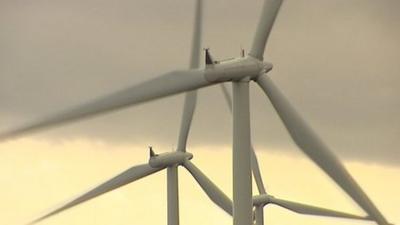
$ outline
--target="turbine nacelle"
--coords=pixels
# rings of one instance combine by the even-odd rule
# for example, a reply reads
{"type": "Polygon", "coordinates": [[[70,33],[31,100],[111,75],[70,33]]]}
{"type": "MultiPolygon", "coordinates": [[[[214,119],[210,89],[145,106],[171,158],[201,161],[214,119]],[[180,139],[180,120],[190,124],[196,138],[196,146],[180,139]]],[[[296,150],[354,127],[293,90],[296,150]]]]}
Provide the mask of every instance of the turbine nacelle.
{"type": "Polygon", "coordinates": [[[209,49],[205,49],[206,59],[205,57],[206,63],[205,76],[206,80],[213,83],[215,82],[238,81],[245,79],[256,80],[259,75],[269,72],[273,68],[272,64],[268,62],[264,62],[251,56],[235,58],[219,61],[214,60],[209,51],[209,49]]]}
{"type": "Polygon", "coordinates": [[[259,75],[269,71],[272,69],[272,64],[260,61],[252,57],[248,57],[242,58],[236,58],[227,60],[211,66],[206,67],[205,76],[206,80],[213,83],[216,82],[237,81],[242,80],[248,78],[252,80],[256,80],[259,75]]]}
{"type": "Polygon", "coordinates": [[[187,160],[189,160],[193,158],[193,154],[186,152],[179,152],[181,151],[163,153],[159,154],[155,154],[152,148],[150,146],[150,154],[149,165],[154,168],[162,168],[172,166],[178,164],[178,165],[182,164],[187,160]]]}

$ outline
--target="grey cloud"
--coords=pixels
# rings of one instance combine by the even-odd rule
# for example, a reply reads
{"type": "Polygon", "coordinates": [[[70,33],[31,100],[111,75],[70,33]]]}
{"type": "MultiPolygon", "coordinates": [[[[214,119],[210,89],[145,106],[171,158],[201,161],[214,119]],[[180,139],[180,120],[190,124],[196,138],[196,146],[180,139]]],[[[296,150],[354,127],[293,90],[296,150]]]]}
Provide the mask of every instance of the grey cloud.
{"type": "MultiPolygon", "coordinates": [[[[43,1],[1,1],[0,6],[0,125],[2,130],[83,101],[121,87],[147,79],[168,70],[187,67],[191,34],[193,2],[172,0],[162,1],[43,1]]],[[[399,64],[400,52],[400,2],[393,0],[382,1],[366,0],[287,0],[284,4],[267,47],[266,59],[275,65],[270,75],[292,102],[339,156],[359,160],[367,160],[383,163],[400,163],[400,118],[399,64]]],[[[105,116],[43,132],[38,137],[56,139],[83,137],[101,139],[114,142],[149,142],[172,147],[176,144],[183,98],[179,96],[157,101],[105,116]]],[[[220,1],[206,1],[206,9],[204,46],[209,47],[216,58],[230,57],[239,55],[240,46],[249,49],[262,1],[220,1]]],[[[191,146],[231,144],[231,119],[218,86],[200,90],[200,96],[190,140],[191,146]]],[[[252,113],[253,137],[255,145],[264,148],[295,148],[266,98],[255,84],[252,88],[252,113]]]]}

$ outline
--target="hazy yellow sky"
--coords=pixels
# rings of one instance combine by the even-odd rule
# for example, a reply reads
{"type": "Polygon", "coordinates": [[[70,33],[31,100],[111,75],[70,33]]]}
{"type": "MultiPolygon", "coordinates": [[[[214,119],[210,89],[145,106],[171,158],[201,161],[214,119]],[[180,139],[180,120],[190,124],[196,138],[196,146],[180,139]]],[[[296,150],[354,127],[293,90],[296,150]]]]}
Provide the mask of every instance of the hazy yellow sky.
{"type": "MultiPolygon", "coordinates": [[[[0,224],[13,225],[23,224],[49,209],[130,167],[148,160],[148,151],[145,144],[117,146],[92,140],[77,140],[65,142],[53,143],[31,138],[26,138],[0,144],[0,224]]],[[[40,224],[47,225],[55,224],[60,225],[82,224],[89,225],[166,224],[166,181],[165,172],[160,172],[93,200],[51,218],[40,224]]],[[[281,154],[277,151],[258,151],[263,177],[269,193],[279,197],[356,213],[362,213],[347,196],[342,193],[322,172],[300,154],[296,155],[281,154]]],[[[346,162],[347,167],[388,219],[395,224],[400,224],[400,211],[398,190],[400,190],[400,168],[356,162],[346,162]]],[[[215,206],[211,202],[183,167],[179,171],[181,224],[208,224],[212,225],[231,224],[231,218],[215,206]]],[[[231,153],[228,145],[223,149],[216,149],[209,147],[190,149],[194,155],[193,162],[199,167],[222,189],[231,197],[231,153]]],[[[351,220],[331,219],[316,217],[309,217],[293,213],[278,207],[270,206],[265,209],[265,220],[266,225],[323,224],[329,225],[338,224],[373,224],[368,222],[356,222],[351,220]]],[[[165,146],[154,146],[158,152],[169,151],[170,149],[161,150],[165,146]]]]}

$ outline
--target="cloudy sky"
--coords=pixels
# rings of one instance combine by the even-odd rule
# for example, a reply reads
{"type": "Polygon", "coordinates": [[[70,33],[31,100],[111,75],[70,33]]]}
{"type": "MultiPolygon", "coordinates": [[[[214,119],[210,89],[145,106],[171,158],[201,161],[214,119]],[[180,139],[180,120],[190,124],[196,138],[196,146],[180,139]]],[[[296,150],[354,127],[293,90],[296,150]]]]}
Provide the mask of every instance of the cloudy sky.
{"type": "MultiPolygon", "coordinates": [[[[400,99],[400,65],[398,61],[400,57],[400,2],[396,0],[287,0],[281,10],[266,50],[265,59],[274,64],[274,69],[269,75],[339,157],[362,178],[368,174],[378,175],[382,186],[376,187],[371,177],[365,178],[365,186],[373,192],[398,186],[400,170],[400,99]]],[[[194,1],[181,0],[151,1],[140,0],[130,1],[45,1],[25,1],[1,0],[0,8],[0,131],[123,87],[143,81],[173,69],[188,67],[194,1]]],[[[171,151],[176,145],[183,99],[182,95],[153,102],[81,122],[0,144],[2,150],[0,159],[3,171],[14,171],[16,179],[7,178],[7,173],[3,174],[4,182],[11,182],[7,189],[13,198],[22,198],[16,203],[6,202],[8,224],[17,221],[12,219],[33,215],[42,209],[106,178],[100,174],[94,175],[88,172],[79,176],[72,170],[64,169],[76,166],[83,170],[101,167],[109,176],[131,164],[125,160],[119,148],[132,149],[128,156],[139,157],[133,163],[147,161],[147,145],[153,145],[160,151],[171,151]],[[30,192],[30,201],[36,202],[48,192],[55,197],[23,209],[21,202],[25,196],[17,186],[26,186],[25,179],[38,183],[38,187],[30,192]],[[60,175],[77,177],[72,183],[77,185],[60,191],[58,187],[45,183],[45,179],[61,182],[60,175]],[[98,155],[98,161],[87,165],[81,162],[86,154],[98,155]],[[102,161],[114,154],[115,160],[107,171],[102,161]],[[105,152],[94,150],[99,142],[105,152]],[[40,184],[46,186],[47,190],[40,190],[40,184]],[[64,168],[54,171],[52,166],[64,168]],[[91,176],[91,180],[85,180],[85,176],[91,176]],[[57,181],[55,171],[60,173],[57,181]],[[68,159],[61,160],[66,154],[68,159]]],[[[216,0],[206,2],[203,47],[209,47],[215,58],[220,59],[238,56],[241,47],[249,49],[259,14],[262,1],[216,0]]],[[[231,144],[231,118],[218,87],[210,87],[199,92],[199,101],[188,146],[202,155],[230,155],[228,150],[231,144]]],[[[253,85],[251,91],[252,138],[261,158],[277,157],[276,162],[283,164],[296,160],[306,160],[293,144],[267,99],[257,86],[253,85]]],[[[383,197],[376,193],[374,200],[395,216],[391,195],[396,192],[389,192],[383,197]]],[[[104,219],[85,220],[85,224],[106,224],[104,219]]],[[[135,222],[134,218],[121,219],[120,225],[135,222]]],[[[229,193],[230,181],[219,180],[229,193]]],[[[318,171],[308,163],[305,171],[318,171]]],[[[132,205],[121,207],[127,215],[132,205]]],[[[101,210],[96,208],[89,215],[97,215],[101,210]]],[[[278,193],[280,189],[278,178],[275,184],[278,193]]],[[[317,204],[322,197],[311,198],[317,204]]],[[[281,171],[290,174],[293,169],[281,171]]],[[[212,169],[213,165],[202,165],[212,169]]],[[[155,209],[164,212],[162,207],[155,209]]]]}

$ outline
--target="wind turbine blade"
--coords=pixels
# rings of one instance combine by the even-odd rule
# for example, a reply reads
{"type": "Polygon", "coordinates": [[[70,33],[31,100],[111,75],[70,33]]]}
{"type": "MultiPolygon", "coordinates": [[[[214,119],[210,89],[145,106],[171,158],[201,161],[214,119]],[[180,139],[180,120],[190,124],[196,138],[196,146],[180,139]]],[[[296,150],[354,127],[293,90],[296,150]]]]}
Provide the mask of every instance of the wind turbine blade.
{"type": "Polygon", "coordinates": [[[317,207],[304,204],[285,200],[277,198],[271,197],[269,199],[269,203],[274,204],[295,212],[297,213],[311,215],[321,216],[334,217],[350,219],[368,220],[372,220],[371,219],[370,217],[355,215],[343,212],[317,207]]]}
{"type": "Polygon", "coordinates": [[[94,100],[88,102],[71,109],[66,110],[62,112],[42,119],[2,134],[0,134],[0,140],[17,136],[30,132],[37,131],[41,129],[97,115],[103,113],[127,107],[133,105],[183,92],[192,90],[206,86],[210,84],[209,82],[205,80],[203,70],[183,70],[170,72],[158,77],[137,85],[132,86],[94,100]]]}
{"type": "Polygon", "coordinates": [[[192,46],[191,50],[190,67],[191,69],[195,69],[200,67],[201,44],[202,35],[203,21],[203,1],[201,0],[196,0],[195,16],[194,21],[194,27],[192,39],[192,46]]]}
{"type": "MultiPolygon", "coordinates": [[[[266,192],[264,184],[262,178],[258,161],[255,151],[252,145],[251,146],[251,163],[252,171],[257,187],[258,190],[260,194],[266,194],[266,192]]],[[[220,86],[227,104],[229,108],[229,110],[232,114],[232,99],[230,94],[225,85],[225,83],[221,83],[220,86]]]]}
{"type": "Polygon", "coordinates": [[[130,183],[144,177],[154,173],[163,169],[164,168],[153,168],[146,164],[134,166],[118,175],[103,183],[83,194],[66,203],[61,206],[42,216],[29,223],[30,224],[34,224],[52,216],[70,208],[87,201],[105,193],[113,190],[130,183]]]}
{"type": "Polygon", "coordinates": [[[259,192],[261,194],[266,194],[265,186],[264,185],[261,174],[257,157],[254,149],[252,145],[251,146],[251,163],[253,175],[259,192]]]}
{"type": "Polygon", "coordinates": [[[233,211],[232,210],[233,204],[231,200],[205,175],[192,163],[188,160],[187,159],[183,165],[192,175],[211,200],[222,209],[226,212],[231,215],[233,215],[233,211]]]}
{"type": "Polygon", "coordinates": [[[259,22],[257,28],[249,55],[263,61],[263,56],[266,44],[272,28],[274,23],[277,16],[283,0],[265,0],[259,22]]]}
{"type": "MultiPolygon", "coordinates": [[[[180,132],[178,142],[178,151],[186,151],[186,147],[188,136],[190,129],[197,101],[197,91],[192,91],[185,94],[185,97],[181,125],[180,132]]],[[[203,22],[202,15],[203,7],[202,0],[197,0],[196,3],[195,18],[194,23],[194,27],[192,39],[192,44],[190,64],[190,69],[194,69],[199,68],[200,64],[201,45],[202,29],[202,20],[203,22]]]]}
{"type": "Polygon", "coordinates": [[[191,124],[195,110],[197,101],[197,91],[190,91],[185,94],[185,97],[183,111],[182,115],[181,124],[178,142],[177,150],[185,152],[188,138],[190,130],[191,124]]]}
{"type": "Polygon", "coordinates": [[[225,84],[226,83],[221,83],[220,86],[224,96],[226,102],[228,106],[230,112],[232,113],[232,99],[231,95],[228,90],[225,84]]]}
{"type": "Polygon", "coordinates": [[[340,161],[326,145],[322,141],[312,129],[307,124],[296,111],[285,97],[274,84],[270,78],[264,74],[259,77],[257,81],[260,86],[266,94],[283,122],[290,135],[299,148],[324,171],[345,191],[362,207],[379,225],[387,225],[388,223],[384,217],[349,173],[340,161]]]}

